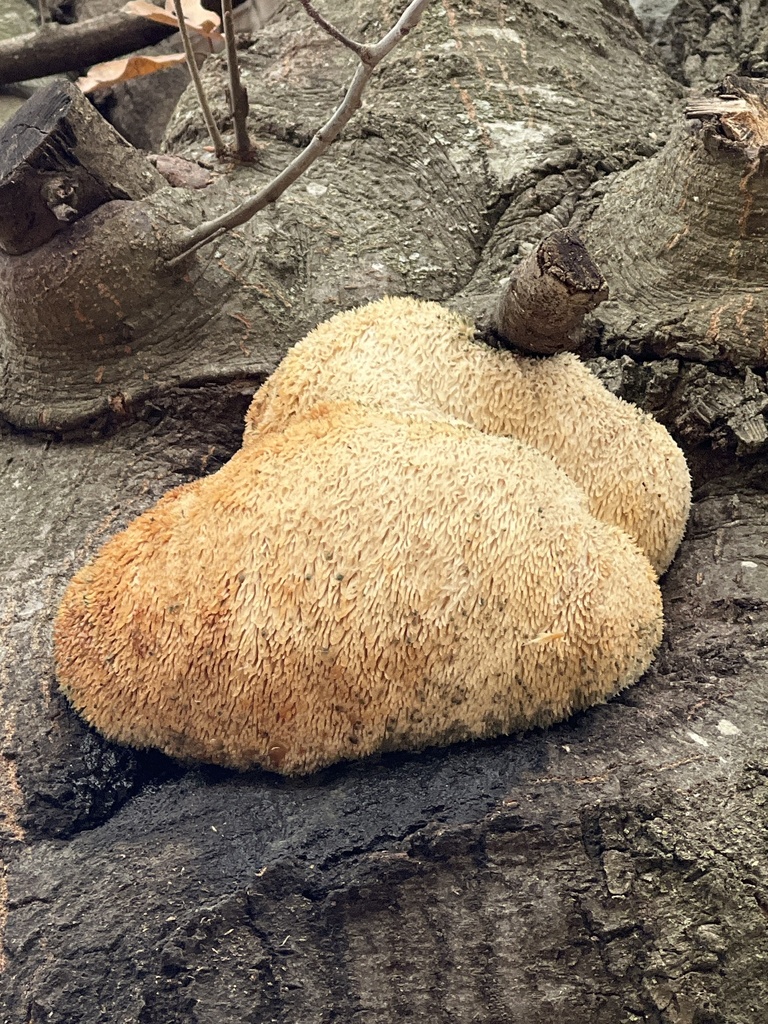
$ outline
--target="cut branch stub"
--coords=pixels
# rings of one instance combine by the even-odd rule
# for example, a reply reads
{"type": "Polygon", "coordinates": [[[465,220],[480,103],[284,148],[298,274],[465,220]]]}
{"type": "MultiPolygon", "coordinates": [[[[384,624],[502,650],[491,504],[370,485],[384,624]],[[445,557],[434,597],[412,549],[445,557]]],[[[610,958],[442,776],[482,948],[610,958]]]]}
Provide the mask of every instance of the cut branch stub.
{"type": "Polygon", "coordinates": [[[570,232],[564,230],[554,232],[544,239],[519,267],[500,296],[492,326],[509,344],[522,351],[543,355],[579,350],[583,337],[582,323],[585,315],[608,297],[608,289],[602,275],[579,238],[570,232]]]}
{"type": "Polygon", "coordinates": [[[9,255],[18,255],[38,248],[64,227],[107,202],[116,199],[130,200],[144,198],[166,182],[144,157],[134,150],[104,121],[78,89],[66,82],[54,82],[34,94],[0,130],[0,248],[9,255]]]}
{"type": "MultiPolygon", "coordinates": [[[[234,236],[227,251],[226,270],[213,260],[200,274],[188,275],[166,269],[167,248],[183,228],[178,219],[195,222],[203,211],[226,202],[230,194],[226,189],[217,199],[189,190],[181,203],[175,189],[165,188],[138,202],[108,202],[58,233],[41,247],[19,256],[0,255],[0,419],[26,430],[67,431],[131,415],[144,399],[173,387],[180,381],[238,380],[271,372],[284,352],[286,333],[271,314],[279,304],[268,299],[257,310],[248,312],[248,332],[265,342],[242,344],[242,332],[232,330],[233,318],[243,307],[239,277],[253,261],[252,247],[240,236],[234,236]],[[219,319],[228,323],[214,352],[202,343],[219,319]]],[[[266,271],[259,278],[265,290],[276,286],[266,271]]]]}
{"type": "Polygon", "coordinates": [[[609,274],[612,298],[599,312],[604,353],[617,350],[640,356],[676,356],[700,362],[723,362],[739,369],[768,367],[768,294],[765,282],[765,256],[768,239],[768,88],[763,80],[728,76],[713,96],[691,99],[686,110],[687,124],[678,123],[665,147],[655,156],[618,175],[589,220],[575,223],[587,245],[609,274]]]}
{"type": "Polygon", "coordinates": [[[686,108],[686,118],[702,120],[702,140],[709,152],[715,153],[719,150],[729,151],[755,162],[759,162],[762,170],[768,153],[768,86],[762,81],[729,76],[724,81],[717,95],[710,97],[697,97],[691,100],[686,108]]]}

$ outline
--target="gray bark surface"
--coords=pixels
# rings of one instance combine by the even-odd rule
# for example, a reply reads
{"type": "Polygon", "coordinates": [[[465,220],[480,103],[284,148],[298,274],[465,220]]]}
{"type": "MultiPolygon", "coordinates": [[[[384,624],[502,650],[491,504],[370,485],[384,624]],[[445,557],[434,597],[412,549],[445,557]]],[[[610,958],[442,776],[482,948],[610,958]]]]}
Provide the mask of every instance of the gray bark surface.
{"type": "Polygon", "coordinates": [[[53,82],[34,93],[25,106],[22,114],[0,130],[0,248],[7,255],[19,255],[40,247],[64,227],[112,200],[135,200],[148,195],[164,182],[160,175],[99,116],[79,89],[67,82],[53,82]]]}
{"type": "Polygon", "coordinates": [[[674,77],[699,91],[715,85],[727,74],[738,70],[764,77],[768,71],[766,56],[766,45],[768,38],[765,7],[761,0],[726,0],[722,3],[712,4],[705,0],[679,0],[658,32],[657,50],[674,77]]]}
{"type": "MultiPolygon", "coordinates": [[[[664,645],[652,670],[623,696],[554,728],[507,739],[367,760],[298,780],[178,765],[154,753],[117,749],[83,725],[56,690],[51,661],[51,621],[66,582],[105,540],[172,486],[214,470],[239,446],[244,409],[258,381],[312,322],[387,292],[411,293],[487,313],[503,278],[551,230],[600,217],[602,199],[652,163],[681,114],[679,87],[657,66],[624,2],[435,5],[422,28],[382,69],[365,109],[323,161],[267,214],[195,256],[180,275],[156,273],[167,240],[269,177],[328,115],[350,73],[350,59],[294,14],[268,28],[244,55],[252,138],[267,144],[259,165],[222,176],[209,194],[162,189],[140,202],[107,204],[24,258],[25,277],[6,264],[0,271],[19,291],[75,248],[85,261],[64,282],[92,320],[77,334],[60,305],[3,312],[0,467],[4,543],[0,549],[0,851],[0,928],[3,944],[0,1020],[28,1024],[191,1024],[413,1020],[604,1024],[754,1024],[768,1003],[768,716],[767,480],[760,435],[768,405],[762,363],[712,361],[694,350],[619,349],[602,305],[593,315],[593,367],[610,388],[654,412],[685,446],[695,476],[696,500],[687,539],[663,584],[668,625],[664,645]],[[110,322],[95,298],[99,280],[120,297],[121,315],[110,322]],[[119,272],[129,261],[138,275],[133,290],[119,272]]],[[[172,124],[167,147],[180,156],[205,158],[203,133],[186,95],[172,124]]],[[[365,23],[364,4],[327,3],[323,12],[350,31],[365,23]]],[[[617,302],[623,301],[615,261],[598,261],[617,302]]],[[[688,299],[670,292],[669,307],[685,317],[688,299]]],[[[223,97],[221,66],[206,70],[223,97]]]]}
{"type": "MultiPolygon", "coordinates": [[[[768,363],[763,267],[768,220],[767,147],[750,132],[754,146],[744,145],[722,134],[718,118],[704,118],[676,126],[668,143],[658,155],[618,176],[593,213],[586,202],[574,221],[586,217],[584,239],[597,262],[609,266],[616,298],[597,313],[604,351],[618,348],[644,356],[680,356],[699,362],[725,364],[742,371],[747,368],[764,369],[768,363]],[[647,195],[657,196],[652,206],[647,203],[647,195]]],[[[761,114],[765,111],[766,90],[761,80],[749,87],[761,114]]],[[[727,77],[723,89],[736,89],[748,79],[727,77]]]]}

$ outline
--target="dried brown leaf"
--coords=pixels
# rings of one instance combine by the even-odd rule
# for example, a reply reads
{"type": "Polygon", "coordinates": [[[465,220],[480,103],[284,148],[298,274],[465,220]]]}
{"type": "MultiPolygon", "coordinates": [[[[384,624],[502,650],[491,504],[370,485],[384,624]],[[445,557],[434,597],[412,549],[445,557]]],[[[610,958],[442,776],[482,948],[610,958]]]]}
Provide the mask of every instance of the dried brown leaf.
{"type": "Polygon", "coordinates": [[[184,53],[152,57],[136,55],[95,65],[89,71],[87,75],[77,80],[77,84],[83,92],[87,93],[138,77],[146,75],[169,66],[183,63],[187,60],[184,53]]]}
{"type": "MultiPolygon", "coordinates": [[[[220,24],[220,19],[218,15],[203,8],[199,0],[182,0],[182,8],[187,26],[192,31],[215,40],[221,37],[217,30],[220,24]]],[[[145,18],[166,25],[178,27],[178,21],[175,14],[173,0],[166,0],[165,7],[161,8],[146,0],[129,0],[122,9],[126,13],[145,18]]]]}

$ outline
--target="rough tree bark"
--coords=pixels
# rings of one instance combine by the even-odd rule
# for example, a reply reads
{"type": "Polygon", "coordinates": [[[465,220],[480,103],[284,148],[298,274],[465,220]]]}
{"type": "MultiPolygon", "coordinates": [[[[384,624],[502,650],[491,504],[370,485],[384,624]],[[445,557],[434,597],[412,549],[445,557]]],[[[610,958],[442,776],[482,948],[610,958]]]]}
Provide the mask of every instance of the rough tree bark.
{"type": "MultiPolygon", "coordinates": [[[[686,125],[682,88],[658,65],[623,0],[503,4],[482,0],[445,0],[381,71],[361,113],[326,157],[276,207],[169,272],[163,260],[183,232],[253,191],[289,160],[338,102],[352,58],[291,8],[243,53],[251,138],[262,144],[260,164],[226,173],[200,193],[161,187],[142,200],[106,202],[28,254],[0,257],[2,277],[35,298],[23,312],[4,288],[0,391],[3,524],[0,695],[3,724],[0,913],[5,961],[0,1021],[164,1024],[281,1021],[571,1021],[575,1024],[753,1024],[767,1006],[768,766],[766,507],[765,365],[755,256],[762,240],[761,177],[746,155],[720,145],[715,113],[686,125]],[[185,767],[154,755],[115,748],[87,729],[58,695],[51,668],[50,621],[66,581],[105,539],[174,484],[217,468],[240,442],[242,413],[255,386],[306,328],[340,308],[393,292],[438,299],[486,316],[502,282],[554,229],[579,229],[608,283],[612,296],[589,315],[585,339],[592,366],[611,388],[657,413],[684,444],[695,474],[696,502],[688,537],[664,583],[668,636],[653,670],[622,697],[553,729],[497,741],[342,765],[302,781],[185,767]],[[712,312],[737,293],[741,299],[708,335],[712,312]],[[737,284],[726,260],[742,260],[737,284]]],[[[186,95],[167,134],[170,152],[209,163],[203,126],[186,95]]],[[[367,18],[372,39],[399,5],[327,0],[323,12],[354,35],[367,18]]],[[[205,66],[223,120],[221,61],[205,66]]]]}
{"type": "Polygon", "coordinates": [[[768,89],[763,81],[728,76],[717,96],[692,100],[687,108],[688,123],[681,120],[661,154],[619,177],[589,220],[583,234],[597,261],[611,267],[616,300],[599,312],[606,329],[604,341],[622,345],[635,355],[678,356],[706,363],[721,362],[737,368],[764,369],[768,363],[764,266],[765,243],[768,232],[768,89]],[[658,197],[653,206],[647,203],[648,194],[658,197]]]}
{"type": "Polygon", "coordinates": [[[547,236],[513,273],[501,293],[491,318],[492,327],[508,346],[524,353],[547,355],[568,351],[579,351],[584,339],[583,321],[586,314],[608,298],[608,290],[605,280],[580,239],[571,232],[560,230],[547,236]]]}

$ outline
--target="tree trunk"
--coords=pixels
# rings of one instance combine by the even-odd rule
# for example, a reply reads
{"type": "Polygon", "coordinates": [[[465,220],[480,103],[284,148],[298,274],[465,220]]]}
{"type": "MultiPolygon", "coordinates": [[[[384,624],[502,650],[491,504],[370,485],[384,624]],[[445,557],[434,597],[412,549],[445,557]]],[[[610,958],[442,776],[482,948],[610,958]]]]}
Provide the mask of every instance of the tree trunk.
{"type": "MultiPolygon", "coordinates": [[[[228,170],[200,192],[162,186],[143,198],[109,200],[26,253],[0,257],[3,280],[0,396],[4,526],[1,665],[2,749],[0,924],[5,958],[0,1020],[70,1024],[422,1020],[596,1024],[753,1024],[768,1005],[768,860],[764,840],[768,802],[766,480],[762,457],[768,442],[759,266],[762,179],[751,154],[720,144],[719,114],[697,109],[701,123],[686,135],[680,88],[657,64],[624,0],[505,5],[459,0],[432,5],[421,28],[381,68],[362,111],[329,153],[275,207],[171,269],[165,261],[185,232],[243,198],[281,168],[333,110],[350,75],[351,56],[290,8],[242,53],[251,140],[260,145],[260,163],[228,170]],[[623,696],[543,732],[337,766],[302,780],[189,766],[108,744],[77,718],[56,689],[51,660],[51,621],[66,582],[104,541],[173,485],[218,468],[240,444],[243,412],[256,385],[306,329],[338,310],[391,292],[439,299],[487,319],[504,280],[556,229],[578,229],[609,285],[611,297],[586,318],[586,355],[607,386],[658,414],[684,445],[695,475],[696,501],[687,538],[663,584],[668,634],[654,668],[623,696]],[[707,332],[721,304],[717,334],[707,332]]],[[[349,33],[375,36],[402,6],[328,0],[322,12],[349,33]]],[[[167,135],[171,153],[210,164],[200,118],[186,94],[167,135]]],[[[224,122],[222,62],[204,66],[220,123],[224,122]]]]}
{"type": "Polygon", "coordinates": [[[687,107],[688,124],[681,117],[662,153],[627,172],[615,182],[584,230],[585,240],[598,261],[611,269],[615,300],[598,314],[604,325],[603,339],[640,356],[678,356],[704,363],[724,363],[738,369],[763,369],[768,365],[767,306],[765,297],[764,258],[768,226],[768,90],[761,80],[728,76],[716,97],[692,100],[687,107]]]}

